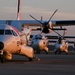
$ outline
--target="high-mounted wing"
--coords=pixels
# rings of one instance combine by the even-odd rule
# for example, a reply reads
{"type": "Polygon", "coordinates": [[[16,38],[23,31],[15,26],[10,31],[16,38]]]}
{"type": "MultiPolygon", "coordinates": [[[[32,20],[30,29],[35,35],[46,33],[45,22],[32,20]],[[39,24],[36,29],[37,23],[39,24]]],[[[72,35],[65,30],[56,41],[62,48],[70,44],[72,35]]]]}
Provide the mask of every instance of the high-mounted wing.
{"type": "MultiPolygon", "coordinates": [[[[56,43],[56,38],[57,40],[58,38],[58,36],[45,36],[49,39],[53,39],[53,40],[49,40],[50,43],[56,43]],[[55,40],[54,40],[54,39],[55,39],[55,40]]],[[[64,39],[68,39],[67,38],[71,39],[75,39],[75,36],[64,36],[64,39]]],[[[65,40],[69,43],[73,43],[74,45],[75,41],[73,41],[65,40]]]]}
{"type": "MultiPolygon", "coordinates": [[[[58,36],[45,36],[49,39],[58,39],[58,36]]],[[[64,36],[65,40],[66,38],[70,38],[73,39],[71,38],[75,39],[75,36],[64,36]]]]}
{"type": "Polygon", "coordinates": [[[57,21],[51,21],[54,27],[55,26],[68,26],[75,25],[75,20],[59,20],[57,21]]]}
{"type": "MultiPolygon", "coordinates": [[[[19,31],[20,29],[22,24],[26,24],[30,26],[37,26],[37,28],[42,27],[41,26],[41,24],[34,20],[0,20],[0,24],[5,24],[5,23],[9,25],[11,25],[18,29],[19,31]],[[38,26],[39,26],[40,27],[38,27],[38,26]]],[[[75,25],[75,20],[60,20],[62,21],[58,20],[58,21],[51,20],[49,24],[52,24],[49,26],[53,25],[51,26],[61,26],[59,27],[64,26],[70,26],[75,25]]],[[[64,30],[66,29],[58,28],[51,28],[49,29],[56,30],[64,30]]],[[[44,22],[48,22],[46,21],[41,21],[44,22]]]]}

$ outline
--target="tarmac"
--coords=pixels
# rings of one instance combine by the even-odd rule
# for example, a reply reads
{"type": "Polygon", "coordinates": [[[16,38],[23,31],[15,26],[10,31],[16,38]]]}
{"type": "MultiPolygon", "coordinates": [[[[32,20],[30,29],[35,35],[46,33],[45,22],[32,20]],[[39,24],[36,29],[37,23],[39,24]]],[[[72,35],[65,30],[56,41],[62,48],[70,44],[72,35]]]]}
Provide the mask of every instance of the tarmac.
{"type": "Polygon", "coordinates": [[[28,58],[24,57],[26,56],[13,55],[13,59],[11,61],[7,61],[4,63],[0,63],[0,75],[75,75],[75,52],[69,52],[69,54],[67,55],[63,53],[60,55],[57,54],[56,56],[53,52],[49,52],[49,54],[45,54],[44,52],[41,52],[41,54],[36,54],[36,56],[38,59],[39,60],[35,59],[32,61],[28,61],[28,58]]]}

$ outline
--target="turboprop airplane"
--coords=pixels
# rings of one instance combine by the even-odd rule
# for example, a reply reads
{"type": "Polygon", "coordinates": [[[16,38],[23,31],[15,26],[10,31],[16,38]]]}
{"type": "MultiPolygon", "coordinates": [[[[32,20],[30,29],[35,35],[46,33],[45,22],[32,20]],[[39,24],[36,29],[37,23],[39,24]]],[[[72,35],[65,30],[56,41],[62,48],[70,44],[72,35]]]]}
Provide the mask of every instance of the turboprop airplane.
{"type": "MultiPolygon", "coordinates": [[[[7,24],[16,28],[20,31],[21,31],[21,28],[22,24],[27,24],[31,26],[40,26],[43,33],[50,33],[52,30],[53,26],[60,26],[62,29],[62,26],[69,25],[75,25],[75,20],[71,20],[59,21],[53,21],[51,20],[54,15],[57,11],[56,9],[55,11],[52,15],[48,21],[42,21],[35,19],[33,16],[29,15],[37,21],[31,20],[23,20],[19,19],[21,18],[20,14],[21,16],[20,11],[20,0],[18,0],[18,13],[17,11],[18,15],[18,19],[17,17],[18,20],[0,20],[0,24],[7,24]]],[[[38,28],[37,27],[37,29],[38,29],[38,28]]]]}
{"type": "Polygon", "coordinates": [[[32,47],[27,46],[23,44],[22,43],[20,35],[18,30],[15,28],[11,26],[4,24],[0,24],[0,56],[1,62],[4,62],[4,60],[11,60],[12,59],[12,55],[15,54],[22,55],[28,57],[29,60],[31,61],[32,60],[34,56],[34,52],[32,47]]]}

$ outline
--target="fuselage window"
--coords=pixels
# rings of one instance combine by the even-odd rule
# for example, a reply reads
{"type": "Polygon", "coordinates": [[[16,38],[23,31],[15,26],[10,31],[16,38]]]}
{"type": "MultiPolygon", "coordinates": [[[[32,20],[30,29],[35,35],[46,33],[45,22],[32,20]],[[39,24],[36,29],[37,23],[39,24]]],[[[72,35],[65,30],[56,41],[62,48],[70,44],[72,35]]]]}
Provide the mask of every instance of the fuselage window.
{"type": "Polygon", "coordinates": [[[12,32],[14,36],[18,36],[13,30],[12,31],[12,32]]]}
{"type": "Polygon", "coordinates": [[[2,28],[0,31],[0,35],[4,35],[4,30],[2,28]]]}
{"type": "Polygon", "coordinates": [[[12,35],[12,34],[11,30],[5,30],[5,35],[12,35]]]}

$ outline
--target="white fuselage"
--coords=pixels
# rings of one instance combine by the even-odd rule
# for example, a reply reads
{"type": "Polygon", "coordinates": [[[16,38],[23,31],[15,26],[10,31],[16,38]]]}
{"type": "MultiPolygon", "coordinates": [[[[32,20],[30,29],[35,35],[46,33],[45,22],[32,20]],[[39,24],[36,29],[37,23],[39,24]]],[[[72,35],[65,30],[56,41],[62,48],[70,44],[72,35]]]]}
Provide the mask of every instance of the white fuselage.
{"type": "Polygon", "coordinates": [[[0,46],[1,48],[2,44],[1,43],[5,44],[4,45],[2,49],[0,48],[2,51],[3,49],[3,55],[5,59],[10,60],[12,59],[12,55],[14,54],[18,54],[26,56],[29,58],[33,58],[34,54],[33,49],[30,47],[23,45],[19,34],[16,29],[15,29],[12,27],[8,25],[2,24],[4,25],[0,25],[0,43],[1,41],[0,46]]]}

